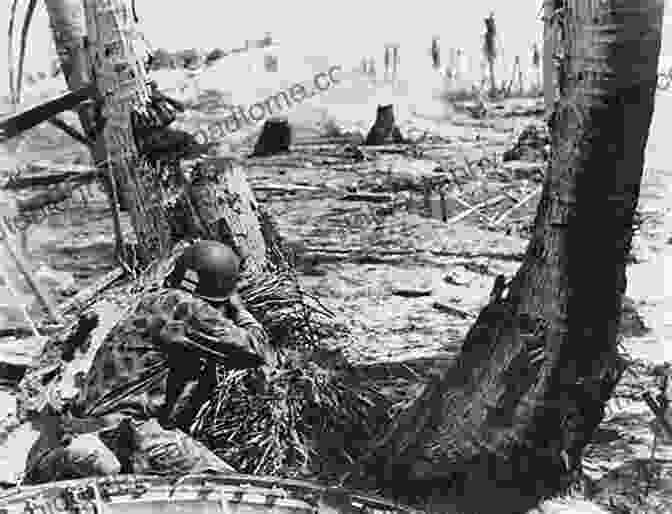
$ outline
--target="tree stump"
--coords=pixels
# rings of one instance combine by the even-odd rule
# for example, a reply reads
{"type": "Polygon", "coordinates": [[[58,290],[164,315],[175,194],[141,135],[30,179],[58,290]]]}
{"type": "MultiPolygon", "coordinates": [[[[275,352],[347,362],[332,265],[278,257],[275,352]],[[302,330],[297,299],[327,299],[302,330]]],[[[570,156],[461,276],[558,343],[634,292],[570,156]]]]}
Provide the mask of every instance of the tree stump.
{"type": "Polygon", "coordinates": [[[266,121],[251,156],[256,157],[270,156],[275,154],[289,152],[290,147],[292,140],[292,130],[287,119],[271,119],[266,121]]]}
{"type": "Polygon", "coordinates": [[[387,105],[378,105],[376,119],[367,136],[364,144],[368,146],[389,144],[392,143],[396,144],[403,143],[404,139],[395,121],[394,108],[392,104],[387,105]]]}
{"type": "Polygon", "coordinates": [[[188,200],[193,208],[193,219],[196,223],[193,229],[204,237],[230,243],[240,251],[242,259],[242,277],[249,277],[268,271],[269,263],[266,257],[266,245],[261,227],[257,202],[246,178],[243,168],[232,160],[224,158],[201,159],[194,173],[194,178],[187,188],[188,200]]]}

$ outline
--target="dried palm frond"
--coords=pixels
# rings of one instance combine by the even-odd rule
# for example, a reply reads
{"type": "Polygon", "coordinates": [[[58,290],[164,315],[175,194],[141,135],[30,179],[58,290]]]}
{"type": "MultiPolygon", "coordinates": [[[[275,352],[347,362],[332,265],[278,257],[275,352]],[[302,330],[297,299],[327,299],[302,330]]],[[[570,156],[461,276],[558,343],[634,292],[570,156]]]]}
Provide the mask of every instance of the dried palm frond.
{"type": "Polygon", "coordinates": [[[389,424],[394,400],[385,395],[348,364],[339,352],[321,350],[302,355],[295,353],[284,363],[283,368],[268,377],[257,371],[220,372],[216,391],[201,410],[192,428],[192,433],[212,448],[225,460],[242,472],[287,476],[299,476],[307,473],[325,475],[340,467],[349,466],[368,452],[370,441],[374,440],[380,430],[389,424]]]}

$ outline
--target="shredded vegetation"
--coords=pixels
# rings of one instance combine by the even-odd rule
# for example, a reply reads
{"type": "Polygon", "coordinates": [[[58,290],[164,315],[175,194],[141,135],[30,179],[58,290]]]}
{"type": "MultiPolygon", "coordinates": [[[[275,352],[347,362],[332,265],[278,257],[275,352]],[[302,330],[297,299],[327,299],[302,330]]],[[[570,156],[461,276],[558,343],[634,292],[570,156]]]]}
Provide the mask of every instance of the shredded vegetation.
{"type": "Polygon", "coordinates": [[[333,475],[334,471],[346,469],[367,453],[371,443],[384,428],[389,426],[398,398],[367,380],[354,368],[348,364],[339,352],[316,350],[308,353],[291,352],[281,369],[266,376],[258,370],[220,371],[216,391],[200,412],[192,428],[193,435],[203,441],[225,460],[242,472],[257,473],[288,477],[333,475]]]}

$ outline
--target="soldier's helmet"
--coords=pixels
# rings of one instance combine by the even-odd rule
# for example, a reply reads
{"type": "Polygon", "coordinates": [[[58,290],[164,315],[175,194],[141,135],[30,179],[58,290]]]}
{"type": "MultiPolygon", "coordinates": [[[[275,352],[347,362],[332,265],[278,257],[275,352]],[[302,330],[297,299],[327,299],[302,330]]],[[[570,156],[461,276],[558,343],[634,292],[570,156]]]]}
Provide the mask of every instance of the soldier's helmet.
{"type": "Polygon", "coordinates": [[[195,243],[186,248],[182,254],[176,260],[174,268],[166,280],[166,286],[185,290],[209,302],[224,302],[234,291],[239,278],[240,268],[240,258],[234,249],[230,246],[217,241],[204,240],[195,243]]]}

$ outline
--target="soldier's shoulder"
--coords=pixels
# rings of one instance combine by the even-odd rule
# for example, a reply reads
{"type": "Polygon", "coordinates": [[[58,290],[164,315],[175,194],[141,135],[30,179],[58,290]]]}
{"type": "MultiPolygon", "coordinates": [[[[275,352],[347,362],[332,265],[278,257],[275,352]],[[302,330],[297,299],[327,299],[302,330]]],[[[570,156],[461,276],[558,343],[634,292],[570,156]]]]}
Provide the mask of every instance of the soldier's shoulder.
{"type": "Polygon", "coordinates": [[[182,311],[186,309],[192,312],[199,312],[215,310],[207,301],[197,297],[186,291],[170,288],[164,288],[147,294],[142,300],[143,310],[150,310],[163,312],[174,311],[178,310],[182,311]]]}

